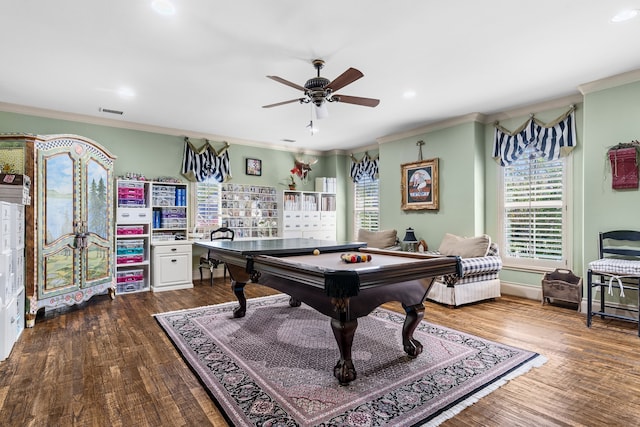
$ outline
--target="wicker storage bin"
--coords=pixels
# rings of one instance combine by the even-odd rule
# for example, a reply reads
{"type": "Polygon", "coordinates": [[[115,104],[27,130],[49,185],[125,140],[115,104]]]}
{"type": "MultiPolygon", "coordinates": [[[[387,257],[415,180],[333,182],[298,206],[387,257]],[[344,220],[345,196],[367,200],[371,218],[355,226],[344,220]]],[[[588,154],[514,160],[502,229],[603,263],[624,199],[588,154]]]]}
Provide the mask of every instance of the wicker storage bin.
{"type": "Polygon", "coordinates": [[[546,302],[550,302],[551,299],[574,303],[578,303],[578,311],[580,311],[580,306],[582,298],[583,292],[582,278],[575,276],[571,270],[556,269],[555,271],[546,273],[543,278],[542,283],[542,305],[546,302]]]}

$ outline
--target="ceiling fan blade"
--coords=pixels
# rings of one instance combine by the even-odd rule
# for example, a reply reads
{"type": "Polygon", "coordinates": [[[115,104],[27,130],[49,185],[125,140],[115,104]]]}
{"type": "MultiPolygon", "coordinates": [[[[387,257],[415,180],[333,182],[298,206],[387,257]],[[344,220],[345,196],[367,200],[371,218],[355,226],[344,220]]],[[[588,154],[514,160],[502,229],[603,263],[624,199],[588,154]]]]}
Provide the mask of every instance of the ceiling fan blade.
{"type": "Polygon", "coordinates": [[[262,108],[269,108],[287,104],[295,102],[300,102],[304,99],[293,99],[291,100],[285,101],[277,103],[266,105],[262,106],[262,108]]]}
{"type": "Polygon", "coordinates": [[[277,76],[265,76],[273,80],[291,87],[302,91],[305,92],[306,90],[305,88],[299,85],[284,79],[277,76]]]}
{"type": "Polygon", "coordinates": [[[360,78],[363,77],[363,73],[358,70],[354,68],[350,68],[335,79],[326,86],[327,89],[331,89],[334,93],[337,91],[360,78]]]}
{"type": "Polygon", "coordinates": [[[342,103],[347,103],[365,106],[371,107],[375,107],[379,104],[380,100],[376,99],[360,97],[341,95],[334,95],[333,98],[335,100],[342,103]]]}

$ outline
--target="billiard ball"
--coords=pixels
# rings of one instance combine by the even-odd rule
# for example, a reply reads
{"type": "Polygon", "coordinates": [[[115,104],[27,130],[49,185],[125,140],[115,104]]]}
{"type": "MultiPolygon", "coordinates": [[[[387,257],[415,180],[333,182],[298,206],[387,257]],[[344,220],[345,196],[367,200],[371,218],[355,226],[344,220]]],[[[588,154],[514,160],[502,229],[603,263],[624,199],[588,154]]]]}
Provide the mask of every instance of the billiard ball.
{"type": "Polygon", "coordinates": [[[317,255],[316,256],[320,254],[320,251],[318,249],[314,249],[313,251],[313,255],[317,255]]]}

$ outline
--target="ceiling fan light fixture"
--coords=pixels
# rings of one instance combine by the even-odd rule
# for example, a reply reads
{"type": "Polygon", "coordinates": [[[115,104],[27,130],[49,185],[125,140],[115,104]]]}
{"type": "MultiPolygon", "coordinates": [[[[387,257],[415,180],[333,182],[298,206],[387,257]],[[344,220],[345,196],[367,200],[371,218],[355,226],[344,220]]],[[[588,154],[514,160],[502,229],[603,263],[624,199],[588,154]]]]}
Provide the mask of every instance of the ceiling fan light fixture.
{"type": "Polygon", "coordinates": [[[314,107],[316,118],[320,120],[328,117],[329,113],[326,103],[321,103],[321,104],[314,107]]]}
{"type": "Polygon", "coordinates": [[[323,96],[313,96],[312,99],[313,104],[317,107],[318,107],[322,106],[325,102],[325,97],[323,96]]]}

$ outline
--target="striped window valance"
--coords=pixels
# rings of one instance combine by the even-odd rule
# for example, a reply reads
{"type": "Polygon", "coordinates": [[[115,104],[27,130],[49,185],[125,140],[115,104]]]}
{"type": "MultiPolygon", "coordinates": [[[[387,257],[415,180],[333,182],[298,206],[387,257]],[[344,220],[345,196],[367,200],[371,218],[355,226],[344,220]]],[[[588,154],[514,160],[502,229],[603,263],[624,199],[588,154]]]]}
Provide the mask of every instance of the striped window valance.
{"type": "Polygon", "coordinates": [[[198,150],[191,143],[187,137],[185,139],[182,167],[182,174],[191,181],[203,182],[209,178],[213,178],[218,182],[225,182],[231,178],[230,163],[228,149],[229,145],[225,142],[224,146],[219,153],[211,145],[207,139],[205,145],[198,150]]]}
{"type": "Polygon", "coordinates": [[[379,157],[372,158],[366,153],[360,161],[356,160],[352,154],[351,158],[350,177],[354,183],[358,183],[366,177],[372,180],[376,180],[378,176],[378,169],[379,157]]]}
{"type": "Polygon", "coordinates": [[[510,165],[518,159],[529,145],[533,144],[533,148],[543,157],[548,160],[555,160],[568,154],[576,146],[575,109],[573,105],[569,111],[549,124],[544,123],[533,117],[513,132],[509,131],[496,123],[493,156],[501,166],[510,165]]]}

